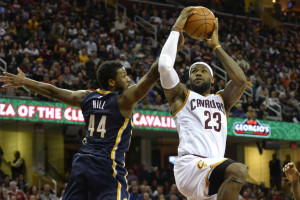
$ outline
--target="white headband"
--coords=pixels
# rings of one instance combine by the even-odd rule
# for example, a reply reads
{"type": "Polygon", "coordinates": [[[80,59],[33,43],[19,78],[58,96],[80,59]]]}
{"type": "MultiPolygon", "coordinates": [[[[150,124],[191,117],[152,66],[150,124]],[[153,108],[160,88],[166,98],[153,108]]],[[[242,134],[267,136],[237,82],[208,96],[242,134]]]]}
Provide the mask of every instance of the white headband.
{"type": "Polygon", "coordinates": [[[211,76],[213,76],[213,72],[211,67],[207,64],[203,62],[197,62],[193,64],[192,64],[189,70],[189,77],[191,74],[191,69],[196,65],[202,65],[206,66],[209,70],[211,74],[211,76]]]}

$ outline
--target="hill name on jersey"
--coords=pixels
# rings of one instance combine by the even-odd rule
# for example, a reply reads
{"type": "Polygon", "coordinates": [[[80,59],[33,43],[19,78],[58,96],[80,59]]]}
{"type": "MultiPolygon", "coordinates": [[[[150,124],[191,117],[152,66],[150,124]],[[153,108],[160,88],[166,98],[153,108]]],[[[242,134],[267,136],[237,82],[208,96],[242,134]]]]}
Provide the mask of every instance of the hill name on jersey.
{"type": "Polygon", "coordinates": [[[93,100],[93,104],[91,105],[93,105],[93,109],[102,109],[103,111],[104,107],[104,106],[106,102],[101,100],[93,100]]]}

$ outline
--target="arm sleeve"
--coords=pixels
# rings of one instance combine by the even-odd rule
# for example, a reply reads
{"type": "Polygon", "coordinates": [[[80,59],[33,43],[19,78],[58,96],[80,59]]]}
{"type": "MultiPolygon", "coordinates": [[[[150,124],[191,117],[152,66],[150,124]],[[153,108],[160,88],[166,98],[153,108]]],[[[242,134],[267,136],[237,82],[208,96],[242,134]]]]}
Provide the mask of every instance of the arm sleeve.
{"type": "Polygon", "coordinates": [[[159,60],[159,64],[158,71],[159,69],[161,83],[163,88],[168,89],[174,88],[179,82],[179,78],[174,68],[175,59],[176,59],[178,41],[179,37],[179,32],[175,31],[172,31],[162,49],[159,60]]]}

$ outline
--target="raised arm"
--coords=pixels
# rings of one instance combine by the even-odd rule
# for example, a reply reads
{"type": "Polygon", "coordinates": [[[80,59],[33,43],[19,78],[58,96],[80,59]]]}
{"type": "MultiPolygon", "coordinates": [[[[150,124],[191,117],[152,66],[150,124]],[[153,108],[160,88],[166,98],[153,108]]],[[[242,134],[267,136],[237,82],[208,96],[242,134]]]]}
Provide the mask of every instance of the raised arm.
{"type": "Polygon", "coordinates": [[[300,200],[300,186],[299,182],[300,178],[300,175],[298,171],[293,162],[286,164],[283,169],[283,171],[285,174],[288,180],[291,182],[292,188],[293,193],[295,200],[300,200]]]}
{"type": "Polygon", "coordinates": [[[243,93],[246,87],[246,83],[247,81],[246,77],[244,73],[237,63],[223,50],[219,43],[218,32],[218,21],[217,17],[214,23],[215,23],[215,27],[211,40],[206,40],[206,43],[211,47],[218,58],[221,62],[225,69],[231,79],[226,85],[224,89],[218,92],[218,93],[222,95],[224,100],[226,113],[226,114],[228,118],[229,112],[232,107],[239,99],[243,93]]]}
{"type": "Polygon", "coordinates": [[[189,16],[193,14],[192,9],[195,7],[188,7],[183,10],[175,23],[169,36],[167,40],[162,49],[159,60],[159,68],[161,84],[164,89],[165,95],[171,107],[173,113],[181,106],[184,101],[187,91],[186,87],[182,84],[180,82],[178,75],[174,69],[174,65],[176,57],[177,52],[181,46],[184,42],[184,38],[182,32],[182,30],[185,25],[186,21],[189,16]]]}
{"type": "Polygon", "coordinates": [[[125,104],[134,104],[143,99],[154,86],[156,82],[157,82],[159,78],[158,67],[158,61],[156,60],[151,66],[149,71],[135,84],[131,86],[126,90],[124,92],[123,97],[125,101],[125,104]]]}
{"type": "MultiPolygon", "coordinates": [[[[135,103],[136,103],[146,96],[147,93],[153,88],[155,84],[159,79],[161,72],[159,74],[158,66],[161,59],[158,60],[160,61],[157,61],[152,65],[150,69],[146,74],[146,75],[142,77],[140,81],[136,84],[130,87],[126,90],[123,93],[122,97],[121,104],[119,104],[121,110],[124,115],[129,116],[134,107],[135,103]]],[[[175,55],[173,56],[176,56],[177,49],[178,37],[177,38],[175,45],[175,55]]],[[[182,29],[185,23],[186,19],[185,19],[183,24],[179,24],[178,29],[182,29]]],[[[177,33],[179,35],[178,30],[175,34],[177,33]]],[[[175,63],[173,62],[172,66],[175,63]]],[[[164,85],[163,82],[162,85],[164,85]]]]}
{"type": "Polygon", "coordinates": [[[39,82],[25,77],[25,75],[18,67],[18,74],[16,75],[5,72],[3,74],[5,75],[0,77],[0,82],[4,82],[3,88],[16,87],[20,87],[24,86],[29,89],[44,96],[60,101],[68,105],[73,106],[80,107],[81,102],[84,97],[92,91],[86,90],[82,90],[74,91],[58,88],[50,84],[39,82]]]}
{"type": "Polygon", "coordinates": [[[152,65],[149,71],[135,84],[131,86],[123,92],[122,98],[120,106],[120,109],[127,113],[127,115],[131,115],[131,111],[132,112],[134,107],[137,102],[143,99],[154,86],[157,81],[159,80],[158,65],[158,61],[155,61],[152,65]]]}

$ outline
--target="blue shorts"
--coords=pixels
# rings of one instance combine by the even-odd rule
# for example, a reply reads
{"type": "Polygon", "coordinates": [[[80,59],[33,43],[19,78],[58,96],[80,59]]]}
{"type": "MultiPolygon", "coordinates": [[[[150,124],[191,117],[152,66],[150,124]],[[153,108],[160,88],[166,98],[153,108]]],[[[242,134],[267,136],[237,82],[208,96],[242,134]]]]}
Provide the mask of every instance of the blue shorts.
{"type": "Polygon", "coordinates": [[[113,176],[112,160],[107,158],[102,157],[88,154],[78,153],[73,156],[72,171],[62,200],[127,200],[129,197],[127,190],[127,181],[125,177],[127,172],[125,168],[119,164],[116,165],[116,169],[117,173],[116,177],[113,176]]]}

